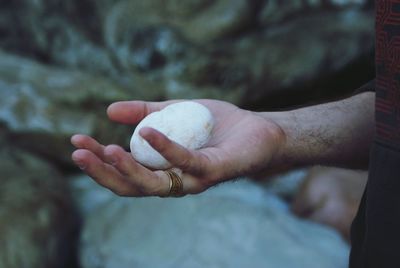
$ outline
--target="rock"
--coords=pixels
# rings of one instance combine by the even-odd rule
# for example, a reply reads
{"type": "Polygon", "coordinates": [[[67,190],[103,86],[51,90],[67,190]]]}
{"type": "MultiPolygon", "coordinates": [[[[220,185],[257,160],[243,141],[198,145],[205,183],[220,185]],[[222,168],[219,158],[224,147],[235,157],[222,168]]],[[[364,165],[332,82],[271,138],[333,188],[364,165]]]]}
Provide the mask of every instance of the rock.
{"type": "Polygon", "coordinates": [[[165,73],[177,72],[182,66],[182,60],[189,57],[199,49],[197,43],[201,43],[201,47],[207,46],[208,41],[222,39],[235,33],[246,27],[245,21],[252,20],[250,1],[240,0],[231,1],[219,0],[198,1],[198,0],[185,1],[167,0],[169,1],[155,0],[146,1],[124,0],[114,5],[104,19],[104,36],[106,46],[118,60],[118,64],[127,70],[153,71],[158,72],[168,68],[165,73]],[[227,14],[222,16],[219,14],[227,14]]]}
{"type": "Polygon", "coordinates": [[[76,133],[81,133],[93,135],[105,142],[113,142],[123,144],[128,144],[131,129],[121,126],[117,126],[110,123],[105,113],[107,105],[114,101],[132,99],[153,99],[152,94],[161,94],[159,89],[148,84],[138,83],[127,89],[105,78],[91,76],[78,71],[73,71],[48,67],[26,59],[0,52],[0,121],[5,123],[12,133],[15,144],[40,154],[51,159],[64,164],[71,164],[70,155],[72,148],[69,141],[70,136],[76,133]],[[136,87],[147,87],[147,97],[136,91],[136,87]]]}
{"type": "Polygon", "coordinates": [[[348,247],[338,234],[325,227],[293,217],[289,212],[286,204],[275,196],[248,182],[241,181],[236,183],[225,184],[199,195],[175,199],[146,198],[138,199],[118,198],[100,187],[87,185],[87,198],[80,183],[80,203],[84,204],[87,215],[81,238],[81,264],[83,268],[100,267],[114,268],[138,267],[304,267],[311,268],[330,267],[334,268],[347,267],[348,247]],[[103,200],[88,208],[87,205],[97,193],[103,200]],[[108,198],[103,198],[106,191],[108,198]]]}
{"type": "Polygon", "coordinates": [[[62,63],[71,66],[77,66],[89,68],[93,71],[105,71],[110,70],[111,60],[103,49],[98,45],[99,27],[99,22],[95,4],[91,0],[75,1],[58,1],[41,0],[37,1],[22,0],[17,3],[11,2],[3,7],[4,13],[6,19],[0,21],[0,29],[5,32],[8,38],[3,38],[2,47],[15,53],[21,53],[46,62],[50,60],[59,64],[62,63]],[[76,27],[81,25],[85,25],[85,27],[76,27]]]}
{"type": "Polygon", "coordinates": [[[330,0],[329,3],[334,6],[343,7],[349,6],[350,5],[362,7],[368,4],[371,1],[365,0],[330,0]]]}
{"type": "Polygon", "coordinates": [[[78,222],[66,184],[61,175],[45,162],[15,148],[10,148],[5,144],[1,144],[0,155],[0,169],[2,174],[0,192],[0,267],[14,268],[29,267],[70,267],[74,265],[75,249],[78,222]]]}
{"type": "MultiPolygon", "coordinates": [[[[188,38],[193,41],[197,41],[203,43],[231,36],[241,32],[247,28],[254,20],[254,12],[251,5],[252,1],[238,0],[215,0],[213,1],[207,1],[211,4],[200,10],[198,9],[192,9],[192,12],[184,19],[176,21],[175,24],[184,34],[188,38]]],[[[179,2],[175,0],[170,2],[179,2]]],[[[172,13],[171,16],[176,15],[172,13]]]]}
{"type": "Polygon", "coordinates": [[[108,43],[112,48],[115,40],[122,40],[119,33],[124,33],[133,29],[143,28],[151,26],[170,25],[175,28],[187,38],[192,41],[202,43],[227,37],[239,32],[249,26],[254,17],[254,13],[251,2],[243,0],[209,0],[205,1],[193,0],[186,1],[168,0],[150,0],[146,1],[132,0],[125,0],[116,4],[110,12],[105,23],[105,31],[108,43]]]}
{"type": "Polygon", "coordinates": [[[277,108],[290,104],[290,100],[284,98],[283,92],[295,98],[295,103],[301,102],[301,97],[309,102],[312,95],[317,95],[316,91],[329,86],[331,76],[360,59],[364,55],[368,55],[373,49],[373,13],[356,10],[346,10],[335,12],[320,12],[286,22],[275,28],[262,34],[247,36],[235,42],[231,55],[237,55],[231,64],[248,68],[250,75],[248,89],[242,100],[242,105],[252,106],[269,105],[277,108]],[[326,81],[313,89],[315,82],[327,80],[326,81]],[[300,90],[308,87],[310,91],[305,92],[300,90]]]}
{"type": "Polygon", "coordinates": [[[146,1],[129,0],[113,1],[108,0],[36,1],[23,0],[20,4],[4,4],[4,15],[0,21],[0,30],[5,33],[4,41],[0,41],[0,45],[6,49],[36,58],[44,62],[109,77],[128,88],[138,83],[142,84],[134,90],[155,99],[172,98],[215,98],[230,101],[248,108],[258,107],[278,108],[310,102],[310,98],[318,99],[352,90],[365,82],[373,71],[371,56],[374,40],[373,12],[365,0],[295,1],[288,3],[280,1],[211,0],[203,1],[152,0],[146,1]],[[152,94],[157,87],[162,94],[152,94]],[[323,93],[318,88],[326,89],[323,93]],[[287,95],[294,96],[290,100],[287,95]]]}
{"type": "Polygon", "coordinates": [[[195,150],[201,148],[208,140],[214,124],[213,116],[208,108],[199,103],[190,101],[185,101],[169,105],[160,111],[152,113],[145,117],[136,128],[132,136],[130,144],[131,152],[134,158],[140,163],[148,167],[155,169],[167,169],[172,166],[164,157],[155,150],[139,135],[139,131],[144,127],[150,127],[155,129],[167,136],[171,140],[188,149],[195,150]]]}
{"type": "Polygon", "coordinates": [[[342,10],[312,12],[304,16],[298,16],[284,20],[281,24],[265,26],[262,31],[244,34],[232,40],[216,42],[203,46],[202,50],[188,49],[185,56],[175,62],[180,64],[167,64],[160,71],[160,76],[167,80],[166,87],[169,97],[179,97],[183,93],[194,87],[197,92],[204,92],[203,89],[214,88],[218,89],[220,94],[205,93],[234,103],[252,109],[261,107],[278,109],[287,106],[310,102],[310,100],[320,101],[321,96],[334,95],[338,97],[344,92],[353,90],[366,81],[373,71],[372,64],[373,60],[369,55],[373,51],[374,35],[374,22],[372,12],[356,9],[346,9],[342,10]],[[355,75],[355,69],[364,74],[362,78],[355,75]],[[363,65],[359,63],[361,59],[369,59],[363,61],[363,65]],[[337,82],[340,86],[334,87],[337,82]],[[321,92],[321,88],[327,89],[321,92]]]}
{"type": "Polygon", "coordinates": [[[299,0],[294,0],[287,2],[276,0],[270,0],[266,1],[259,15],[259,20],[261,24],[266,25],[279,22],[291,15],[295,14],[305,9],[305,1],[299,0]]]}
{"type": "Polygon", "coordinates": [[[330,0],[326,1],[316,0],[293,0],[289,2],[278,0],[269,0],[264,3],[262,10],[259,15],[259,21],[264,25],[268,25],[281,22],[291,16],[307,15],[307,13],[314,12],[322,12],[328,8],[331,9],[359,8],[364,8],[368,2],[367,0],[330,0]]]}

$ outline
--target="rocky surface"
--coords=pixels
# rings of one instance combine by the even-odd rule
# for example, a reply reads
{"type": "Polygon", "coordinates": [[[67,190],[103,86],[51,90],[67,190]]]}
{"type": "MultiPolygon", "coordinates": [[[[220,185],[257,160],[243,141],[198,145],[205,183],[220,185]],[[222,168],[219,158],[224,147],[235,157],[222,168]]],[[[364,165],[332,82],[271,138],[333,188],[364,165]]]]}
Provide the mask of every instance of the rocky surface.
{"type": "Polygon", "coordinates": [[[125,135],[118,135],[118,127],[112,126],[106,118],[105,111],[107,103],[123,99],[141,98],[140,93],[133,91],[126,90],[106,79],[92,76],[76,71],[62,70],[50,67],[16,56],[0,52],[0,119],[10,131],[14,144],[30,150],[60,163],[70,163],[70,153],[72,149],[69,140],[70,136],[75,133],[85,133],[105,138],[113,137],[114,142],[120,143],[129,141],[129,137],[125,135]],[[113,134],[108,130],[112,128],[113,134]]]}
{"type": "MultiPolygon", "coordinates": [[[[51,268],[56,267],[70,267],[74,265],[75,245],[78,224],[67,185],[59,173],[47,163],[34,157],[27,153],[8,146],[6,140],[0,139],[0,169],[1,173],[0,202],[0,267],[8,268],[37,267],[51,268]]],[[[0,133],[3,137],[4,128],[0,133]]]]}
{"type": "Polygon", "coordinates": [[[287,93],[295,91],[313,84],[316,78],[330,80],[328,77],[354,62],[361,55],[366,55],[373,48],[362,41],[370,39],[371,29],[373,25],[370,19],[374,15],[351,10],[335,13],[327,13],[323,12],[305,17],[294,19],[289,23],[284,23],[270,31],[266,31],[263,35],[255,35],[246,37],[235,43],[234,54],[238,55],[234,65],[241,66],[248,66],[249,74],[252,82],[244,99],[244,103],[258,103],[267,102],[269,96],[279,95],[282,90],[287,90],[287,93]]]}
{"type": "MultiPolygon", "coordinates": [[[[76,68],[111,78],[126,86],[135,88],[135,78],[141,73],[142,80],[156,82],[165,92],[152,94],[153,86],[142,87],[139,91],[149,93],[149,98],[181,98],[210,97],[223,99],[247,106],[271,106],[290,92],[299,94],[309,93],[307,99],[296,100],[306,102],[311,98],[321,98],[321,88],[342,91],[350,90],[369,79],[373,70],[370,56],[373,45],[373,14],[367,1],[358,0],[350,1],[293,1],[289,4],[278,1],[211,0],[205,1],[191,0],[185,1],[167,0],[73,1],[37,1],[33,2],[25,0],[18,5],[12,3],[4,4],[5,17],[0,22],[0,28],[6,34],[0,45],[5,50],[25,55],[43,62],[70,68],[76,68]],[[340,71],[354,64],[364,75],[348,78],[340,71]],[[346,80],[344,86],[336,81],[337,77],[346,80]],[[371,65],[360,67],[360,61],[371,65]],[[10,23],[16,27],[9,28],[10,23]]],[[[287,101],[280,101],[279,105],[287,105],[287,101]]],[[[335,92],[324,92],[329,95],[335,92]]]]}
{"type": "Polygon", "coordinates": [[[137,267],[279,267],[336,268],[347,267],[348,247],[338,234],[328,228],[306,221],[297,219],[289,213],[287,205],[274,195],[254,184],[246,181],[231,183],[215,188],[201,195],[175,199],[146,198],[142,199],[118,198],[83,177],[75,179],[75,195],[87,216],[81,236],[81,263],[83,268],[100,267],[114,268],[137,267]]]}

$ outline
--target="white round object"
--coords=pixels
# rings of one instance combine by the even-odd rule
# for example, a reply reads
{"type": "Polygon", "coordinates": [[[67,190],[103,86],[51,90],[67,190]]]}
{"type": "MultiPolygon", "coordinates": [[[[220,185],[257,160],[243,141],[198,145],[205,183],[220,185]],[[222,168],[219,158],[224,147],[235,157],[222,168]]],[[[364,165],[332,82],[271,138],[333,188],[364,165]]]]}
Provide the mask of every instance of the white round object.
{"type": "Polygon", "coordinates": [[[158,112],[154,112],[145,117],[137,126],[132,136],[130,143],[131,152],[136,161],[148,167],[155,169],[167,169],[173,166],[160,154],[149,145],[139,134],[140,129],[144,127],[150,127],[155,129],[167,136],[171,140],[189,149],[200,149],[208,140],[214,124],[213,118],[211,112],[204,106],[196,102],[190,101],[185,101],[170,105],[158,112]]]}

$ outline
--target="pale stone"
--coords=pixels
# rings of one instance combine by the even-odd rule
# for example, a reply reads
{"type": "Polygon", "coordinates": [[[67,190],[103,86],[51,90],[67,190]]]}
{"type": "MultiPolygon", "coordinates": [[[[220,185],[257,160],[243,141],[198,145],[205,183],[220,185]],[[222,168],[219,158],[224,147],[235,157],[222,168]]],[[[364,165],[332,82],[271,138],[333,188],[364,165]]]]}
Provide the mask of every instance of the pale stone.
{"type": "Polygon", "coordinates": [[[151,113],[142,120],[136,128],[132,136],[130,145],[131,152],[136,161],[148,167],[156,169],[166,169],[171,167],[171,164],[159,153],[148,144],[148,142],[139,135],[139,131],[144,127],[150,127],[159,131],[165,135],[171,140],[189,149],[195,150],[201,148],[208,140],[213,127],[213,117],[210,111],[204,106],[196,102],[190,101],[185,101],[170,105],[158,112],[151,113]]]}
{"type": "Polygon", "coordinates": [[[252,182],[243,180],[233,183],[227,183],[211,189],[200,195],[190,195],[182,198],[162,199],[155,197],[151,198],[127,199],[116,196],[102,188],[88,178],[82,177],[86,185],[80,184],[78,196],[79,204],[83,206],[84,220],[79,248],[80,265],[84,268],[97,268],[101,267],[114,268],[148,267],[155,268],[215,268],[219,267],[240,268],[246,267],[299,268],[348,268],[348,259],[349,247],[339,234],[332,229],[309,221],[297,218],[291,214],[287,204],[273,194],[252,182]]]}

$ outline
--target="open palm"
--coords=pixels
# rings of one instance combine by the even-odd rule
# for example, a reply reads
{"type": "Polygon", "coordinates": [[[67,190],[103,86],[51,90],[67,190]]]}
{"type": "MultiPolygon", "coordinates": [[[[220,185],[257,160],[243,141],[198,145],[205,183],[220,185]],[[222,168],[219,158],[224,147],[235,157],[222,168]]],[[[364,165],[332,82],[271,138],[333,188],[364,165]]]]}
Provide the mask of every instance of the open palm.
{"type": "MultiPolygon", "coordinates": [[[[220,182],[266,168],[283,141],[283,134],[278,125],[259,116],[255,113],[241,109],[229,103],[215,100],[194,100],[209,108],[214,117],[215,125],[208,143],[200,150],[189,150],[170,140],[166,136],[152,128],[142,128],[140,134],[152,147],[158,151],[180,172],[183,179],[183,191],[187,194],[199,193],[220,182]]],[[[124,151],[120,146],[114,145],[104,146],[89,136],[79,135],[74,135],[71,140],[77,149],[72,156],[73,160],[90,176],[100,184],[118,194],[124,196],[146,196],[150,195],[167,196],[169,188],[169,178],[164,172],[159,170],[153,171],[136,162],[130,153],[124,151]]],[[[156,102],[128,101],[114,103],[108,109],[108,115],[111,120],[126,124],[137,124],[148,114],[162,109],[168,105],[178,101],[156,102]]]]}

